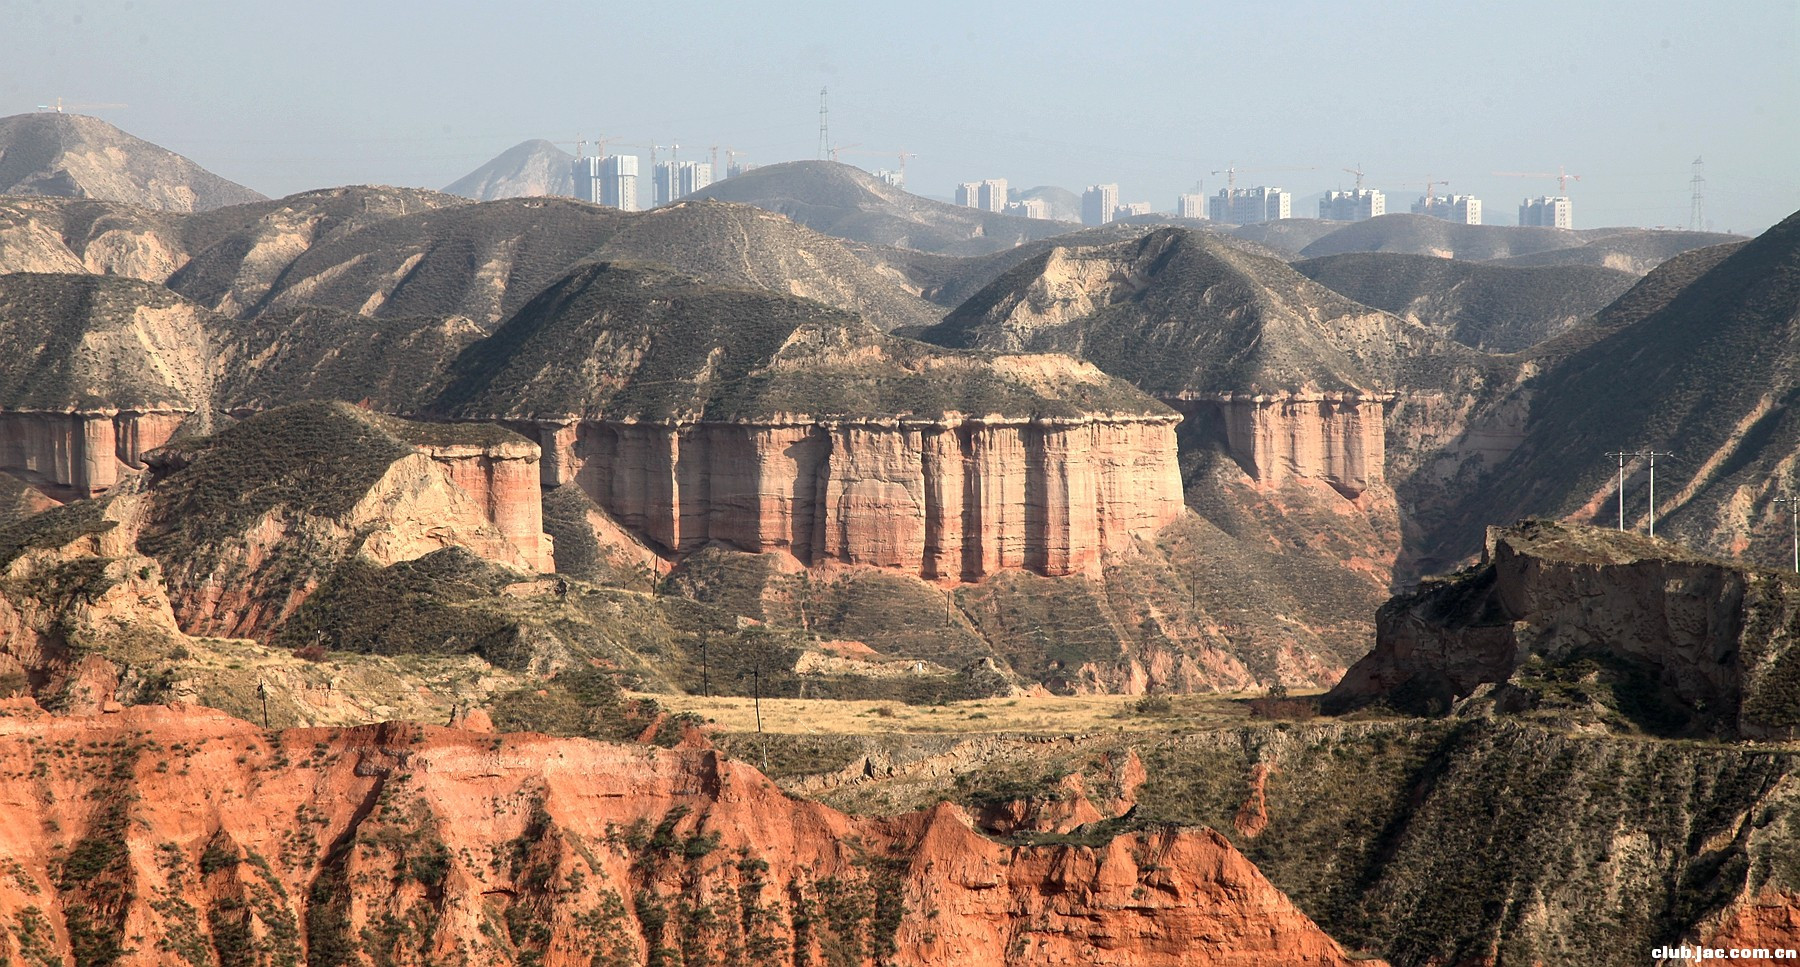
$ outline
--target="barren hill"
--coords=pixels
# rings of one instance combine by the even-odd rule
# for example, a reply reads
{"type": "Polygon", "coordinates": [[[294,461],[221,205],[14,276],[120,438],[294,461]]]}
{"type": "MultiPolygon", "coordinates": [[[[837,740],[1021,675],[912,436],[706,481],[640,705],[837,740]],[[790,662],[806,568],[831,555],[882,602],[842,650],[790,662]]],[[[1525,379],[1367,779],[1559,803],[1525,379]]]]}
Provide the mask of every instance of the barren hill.
{"type": "Polygon", "coordinates": [[[1584,243],[1579,234],[1551,228],[1460,224],[1424,215],[1394,213],[1345,225],[1299,249],[1299,256],[1310,258],[1354,252],[1386,252],[1482,261],[1577,247],[1584,243]]]}
{"type": "Polygon", "coordinates": [[[1575,265],[1614,269],[1641,275],[1666,259],[1691,249],[1742,240],[1724,234],[1626,228],[1604,228],[1573,231],[1534,227],[1460,224],[1417,214],[1390,214],[1346,225],[1321,236],[1296,251],[1302,257],[1311,258],[1360,252],[1378,252],[1430,256],[1467,261],[1501,261],[1518,266],[1575,265]]]}
{"type": "Polygon", "coordinates": [[[442,189],[446,193],[481,201],[486,201],[517,197],[572,196],[574,192],[572,165],[576,158],[547,140],[537,139],[523,142],[509,149],[442,189]]]}
{"type": "Polygon", "coordinates": [[[1060,234],[1076,227],[1067,223],[1019,218],[931,201],[884,184],[856,167],[831,162],[799,161],[761,167],[734,178],[714,183],[693,197],[740,202],[781,214],[815,231],[851,241],[957,255],[974,255],[1004,250],[1025,241],[1060,234]]]}
{"type": "MultiPolygon", "coordinates": [[[[1770,501],[1786,493],[1800,439],[1792,405],[1800,385],[1791,365],[1800,333],[1800,216],[1793,216],[1745,245],[1705,249],[1669,262],[1668,273],[1654,273],[1599,318],[1604,337],[1575,350],[1530,384],[1529,419],[1517,450],[1476,500],[1471,497],[1437,540],[1467,549],[1480,524],[1533,513],[1605,523],[1617,519],[1616,462],[1604,456],[1607,451],[1650,449],[1677,453],[1658,462],[1658,531],[1714,553],[1746,553],[1770,563],[1784,559],[1786,516],[1770,501]]],[[[1643,459],[1628,462],[1627,522],[1642,527],[1649,513],[1643,459]]]]}
{"type": "Polygon", "coordinates": [[[1267,390],[1381,391],[1401,385],[1420,385],[1410,361],[1437,349],[1440,341],[1424,330],[1345,298],[1293,271],[1283,262],[1250,254],[1210,235],[1167,228],[1134,240],[1090,247],[1057,247],[1008,271],[924,334],[924,338],[944,345],[1006,351],[1070,351],[1160,397],[1267,390]]]}
{"type": "Polygon", "coordinates": [[[184,157],[134,137],[97,118],[56,112],[40,112],[0,118],[0,194],[37,195],[104,200],[178,212],[198,211],[262,200],[263,195],[213,174],[184,157]]]}
{"type": "Polygon", "coordinates": [[[1637,281],[1637,276],[1613,269],[1575,265],[1534,268],[1516,268],[1431,257],[1384,253],[1357,253],[1303,260],[1293,265],[1298,272],[1353,300],[1407,318],[1469,346],[1491,352],[1516,352],[1554,336],[1610,304],[1637,281]]]}

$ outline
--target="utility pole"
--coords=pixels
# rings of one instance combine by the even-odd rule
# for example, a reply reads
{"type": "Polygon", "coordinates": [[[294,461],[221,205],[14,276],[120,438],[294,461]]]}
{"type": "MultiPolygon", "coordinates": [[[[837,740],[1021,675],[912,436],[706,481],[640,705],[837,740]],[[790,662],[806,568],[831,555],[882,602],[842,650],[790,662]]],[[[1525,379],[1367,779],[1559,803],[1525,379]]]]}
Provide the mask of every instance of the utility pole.
{"type": "Polygon", "coordinates": [[[1655,474],[1656,460],[1657,456],[1675,457],[1674,452],[1662,452],[1652,450],[1640,452],[1640,455],[1649,456],[1649,536],[1655,537],[1656,510],[1655,497],[1655,474]]]}
{"type": "Polygon", "coordinates": [[[1625,528],[1625,511],[1624,506],[1625,492],[1624,488],[1625,480],[1625,456],[1638,454],[1624,451],[1615,451],[1604,454],[1609,457],[1616,457],[1618,462],[1618,480],[1617,484],[1618,504],[1618,530],[1622,532],[1625,528]]]}
{"type": "Polygon", "coordinates": [[[710,698],[710,687],[708,653],[708,643],[710,636],[710,632],[703,632],[701,636],[701,645],[703,672],[703,697],[710,698]]]}
{"type": "Polygon", "coordinates": [[[1791,496],[1774,499],[1776,504],[1784,503],[1789,504],[1793,519],[1793,544],[1794,566],[1796,572],[1800,574],[1800,497],[1791,496]]]}

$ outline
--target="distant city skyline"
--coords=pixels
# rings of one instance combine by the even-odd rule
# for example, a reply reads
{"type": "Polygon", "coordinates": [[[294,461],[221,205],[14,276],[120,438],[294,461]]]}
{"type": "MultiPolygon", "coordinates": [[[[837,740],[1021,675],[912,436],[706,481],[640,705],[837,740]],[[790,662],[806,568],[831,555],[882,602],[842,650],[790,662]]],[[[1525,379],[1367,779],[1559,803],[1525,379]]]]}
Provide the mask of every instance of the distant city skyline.
{"type": "Polygon", "coordinates": [[[1148,3],[1115,20],[1114,40],[1096,44],[1096,7],[1059,0],[1003,8],[982,19],[1018,30],[983,34],[964,4],[688,4],[677,27],[647,8],[609,12],[606,32],[587,30],[593,7],[568,0],[513,6],[482,2],[356,4],[323,0],[299,8],[187,0],[177,16],[146,0],[0,0],[10,56],[0,66],[0,114],[26,113],[45,103],[130,105],[86,111],[270,196],[341,184],[380,183],[441,188],[523,140],[596,141],[649,160],[649,144],[682,144],[684,158],[706,157],[714,143],[757,165],[817,157],[819,87],[830,88],[830,137],[842,160],[867,170],[896,169],[905,150],[908,191],[949,200],[958,183],[1002,178],[1014,189],[1119,184],[1119,196],[1170,211],[1181,194],[1215,195],[1234,166],[1237,187],[1278,186],[1293,194],[1295,216],[1312,216],[1317,194],[1365,183],[1403,211],[1436,180],[1439,193],[1474,194],[1507,220],[1522,201],[1556,193],[1559,166],[1583,178],[1568,187],[1576,226],[1688,226],[1692,160],[1704,157],[1706,227],[1756,234],[1800,206],[1800,2],[1767,0],[1707,7],[1661,0],[1564,4],[1533,0],[1477,9],[1412,1],[1366,7],[1274,0],[1256,7],[1264,32],[1216,44],[1235,7],[1148,3]]]}

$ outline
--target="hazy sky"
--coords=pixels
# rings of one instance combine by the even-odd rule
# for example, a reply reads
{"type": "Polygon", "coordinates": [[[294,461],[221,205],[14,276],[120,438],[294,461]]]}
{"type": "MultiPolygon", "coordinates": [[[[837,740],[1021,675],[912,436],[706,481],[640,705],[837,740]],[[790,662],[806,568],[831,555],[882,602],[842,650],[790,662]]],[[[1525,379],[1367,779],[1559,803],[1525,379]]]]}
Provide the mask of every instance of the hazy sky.
{"type": "Polygon", "coordinates": [[[958,181],[1004,176],[1015,187],[1119,182],[1122,198],[1167,210],[1201,178],[1209,194],[1225,183],[1214,171],[1237,164],[1239,184],[1281,184],[1300,198],[1354,181],[1341,170],[1361,164],[1395,210],[1406,210],[1428,177],[1483,198],[1490,223],[1512,224],[1521,197],[1556,192],[1555,179],[1499,177],[1495,172],[1571,172],[1576,226],[1688,224],[1692,160],[1705,157],[1705,218],[1713,229],[1756,233],[1800,207],[1800,10],[1797,0],[1327,3],[1274,0],[1238,5],[1194,3],[760,2],[617,3],[184,0],[0,0],[0,116],[53,100],[129,105],[88,111],[271,196],[348,182],[442,187],[520,140],[612,136],[627,144],[679,142],[696,159],[717,143],[762,164],[817,155],[819,87],[830,87],[830,130],[846,161],[874,170],[911,150],[910,188],[944,197],[958,181]]]}

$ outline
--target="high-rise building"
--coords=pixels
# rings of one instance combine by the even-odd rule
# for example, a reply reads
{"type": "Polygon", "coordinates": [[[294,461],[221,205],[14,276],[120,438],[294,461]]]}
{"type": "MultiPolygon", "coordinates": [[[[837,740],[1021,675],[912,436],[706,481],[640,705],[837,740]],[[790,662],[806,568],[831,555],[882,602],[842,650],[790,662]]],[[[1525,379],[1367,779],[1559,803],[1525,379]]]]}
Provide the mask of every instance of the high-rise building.
{"type": "Polygon", "coordinates": [[[1007,203],[1008,185],[1006,179],[988,179],[980,182],[977,207],[985,211],[998,213],[1004,211],[1007,203]]]}
{"type": "Polygon", "coordinates": [[[1450,195],[1446,196],[1421,197],[1410,206],[1412,212],[1463,224],[1482,225],[1482,204],[1480,200],[1471,195],[1450,195]]]}
{"type": "Polygon", "coordinates": [[[1199,193],[1182,193],[1178,198],[1176,213],[1177,217],[1192,219],[1207,219],[1205,196],[1199,193]]]}
{"type": "Polygon", "coordinates": [[[638,157],[627,155],[602,158],[579,158],[573,164],[575,198],[628,211],[638,210],[636,187],[638,168],[638,157]]]}
{"type": "Polygon", "coordinates": [[[1259,186],[1245,189],[1222,189],[1209,202],[1209,213],[1212,220],[1241,225],[1290,218],[1292,195],[1278,187],[1259,186]]]}
{"type": "Polygon", "coordinates": [[[1005,210],[1007,214],[1022,217],[1038,219],[1049,219],[1051,215],[1049,203],[1045,200],[1040,198],[1032,198],[1008,203],[1005,210]]]}
{"type": "Polygon", "coordinates": [[[726,173],[726,178],[734,178],[756,168],[756,164],[745,162],[729,161],[727,166],[726,173]]]}
{"type": "Polygon", "coordinates": [[[874,174],[877,180],[891,187],[898,188],[904,188],[903,176],[900,172],[890,169],[883,168],[877,170],[874,174]]]}
{"type": "Polygon", "coordinates": [[[626,211],[639,211],[637,184],[640,160],[634,155],[606,157],[601,164],[602,185],[601,203],[626,211]]]}
{"type": "Polygon", "coordinates": [[[1102,225],[1111,222],[1118,205],[1118,193],[1119,189],[1117,184],[1090,185],[1082,196],[1082,219],[1084,224],[1092,226],[1102,225]]]}
{"type": "Polygon", "coordinates": [[[980,207],[980,195],[982,184],[978,182],[960,183],[955,192],[955,203],[960,206],[967,207],[980,207]]]}
{"type": "Polygon", "coordinates": [[[1563,229],[1572,229],[1572,206],[1568,196],[1542,196],[1536,199],[1526,199],[1520,204],[1518,224],[1522,226],[1549,227],[1563,229]]]}
{"type": "Polygon", "coordinates": [[[1115,208],[1113,220],[1122,219],[1151,214],[1151,204],[1147,202],[1132,202],[1119,205],[1115,208]]]}
{"type": "Polygon", "coordinates": [[[708,186],[712,180],[712,164],[705,162],[668,161],[656,163],[654,175],[655,205],[664,205],[708,186]]]}
{"type": "Polygon", "coordinates": [[[1319,201],[1319,219],[1340,221],[1359,221],[1385,215],[1385,194],[1377,189],[1356,189],[1351,191],[1328,191],[1319,201]]]}
{"type": "Polygon", "coordinates": [[[580,157],[574,160],[571,169],[574,185],[574,198],[597,204],[601,202],[602,190],[601,158],[580,157]]]}

